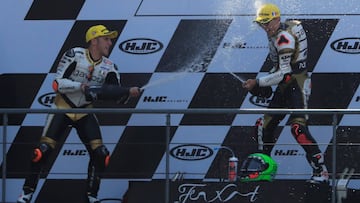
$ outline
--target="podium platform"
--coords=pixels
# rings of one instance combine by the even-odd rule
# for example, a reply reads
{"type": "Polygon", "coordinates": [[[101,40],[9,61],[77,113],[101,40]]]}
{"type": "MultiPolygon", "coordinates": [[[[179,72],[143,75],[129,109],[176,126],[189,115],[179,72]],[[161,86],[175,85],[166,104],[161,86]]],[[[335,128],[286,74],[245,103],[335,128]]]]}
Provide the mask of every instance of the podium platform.
{"type": "MultiPolygon", "coordinates": [[[[234,182],[209,182],[186,180],[181,181],[170,182],[170,191],[169,198],[171,203],[203,203],[207,202],[250,203],[280,203],[284,202],[289,203],[313,203],[311,202],[324,203],[331,202],[331,187],[327,184],[314,184],[307,182],[304,180],[279,180],[272,182],[252,182],[246,183],[234,182]]],[[[128,199],[128,203],[165,203],[165,180],[154,180],[152,181],[135,181],[129,182],[128,199]]]]}

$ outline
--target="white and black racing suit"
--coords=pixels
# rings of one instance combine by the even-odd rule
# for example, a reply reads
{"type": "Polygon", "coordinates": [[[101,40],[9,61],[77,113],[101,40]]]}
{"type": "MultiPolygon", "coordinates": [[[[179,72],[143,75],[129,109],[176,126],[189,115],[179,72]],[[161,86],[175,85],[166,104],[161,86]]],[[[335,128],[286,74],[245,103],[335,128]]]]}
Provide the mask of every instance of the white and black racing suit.
{"type": "MultiPolygon", "coordinates": [[[[91,108],[94,100],[101,99],[121,100],[129,95],[129,88],[120,86],[120,76],[114,63],[106,57],[102,57],[99,61],[94,61],[91,57],[88,49],[76,47],[69,50],[63,55],[59,63],[53,84],[53,88],[56,93],[56,97],[54,103],[54,107],[59,109],[82,108],[91,108]],[[86,85],[85,92],[82,89],[82,85],[86,85]]],[[[25,194],[34,191],[37,185],[43,167],[51,152],[55,148],[57,143],[69,126],[76,128],[79,137],[85,146],[89,154],[90,158],[88,167],[87,194],[96,197],[99,188],[100,180],[102,174],[109,161],[109,153],[107,149],[103,144],[98,121],[94,114],[78,113],[68,113],[66,114],[49,114],[39,143],[34,150],[33,157],[31,163],[31,171],[25,181],[23,188],[25,194]]]]}
{"type": "MultiPolygon", "coordinates": [[[[306,33],[299,21],[288,21],[280,24],[280,28],[274,36],[269,36],[269,56],[273,64],[273,66],[268,75],[258,78],[257,83],[260,88],[276,85],[278,85],[269,104],[269,108],[277,108],[300,109],[307,108],[307,104],[311,89],[311,82],[308,76],[306,60],[307,60],[308,46],[306,33]]],[[[307,115],[299,114],[291,114],[289,121],[291,128],[291,132],[298,143],[302,146],[306,153],[306,157],[316,173],[320,173],[322,169],[326,170],[324,163],[324,158],[315,140],[309,132],[307,124],[307,115]]],[[[264,117],[259,119],[256,124],[256,131],[258,135],[259,149],[270,156],[276,140],[274,136],[274,132],[280,122],[284,119],[285,115],[273,114],[265,114],[264,117]]]]}

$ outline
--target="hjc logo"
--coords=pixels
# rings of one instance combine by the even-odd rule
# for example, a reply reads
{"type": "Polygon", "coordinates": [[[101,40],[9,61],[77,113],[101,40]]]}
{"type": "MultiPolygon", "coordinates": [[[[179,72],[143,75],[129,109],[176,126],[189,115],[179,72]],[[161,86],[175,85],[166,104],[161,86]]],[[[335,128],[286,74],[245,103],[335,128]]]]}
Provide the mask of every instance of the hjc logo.
{"type": "Polygon", "coordinates": [[[170,150],[170,154],[175,158],[182,160],[192,161],[196,160],[200,160],[205,159],[209,157],[213,154],[213,152],[209,147],[201,145],[193,144],[187,144],[183,145],[180,145],[170,150]]]}
{"type": "Polygon", "coordinates": [[[47,107],[51,107],[51,106],[54,102],[56,94],[57,93],[51,92],[53,93],[48,93],[43,95],[38,98],[38,102],[42,105],[47,107]]]}
{"type": "Polygon", "coordinates": [[[339,39],[331,43],[331,48],[336,51],[338,52],[350,54],[359,54],[360,52],[360,38],[355,38],[345,38],[339,39]]]}
{"type": "Polygon", "coordinates": [[[197,156],[199,157],[204,156],[206,155],[208,150],[206,149],[192,149],[190,150],[186,149],[182,148],[184,149],[177,149],[174,155],[177,156],[188,157],[192,157],[197,156]]]}
{"type": "Polygon", "coordinates": [[[145,96],[143,100],[143,102],[166,102],[167,98],[167,96],[158,96],[154,97],[150,96],[145,96]]]}
{"type": "Polygon", "coordinates": [[[271,100],[270,98],[267,98],[255,96],[252,96],[249,98],[250,102],[251,103],[257,106],[264,107],[268,107],[269,104],[271,100]]]}
{"type": "Polygon", "coordinates": [[[275,150],[274,155],[277,156],[297,156],[298,154],[298,150],[275,150]]]}
{"type": "Polygon", "coordinates": [[[63,153],[64,156],[83,156],[87,155],[87,150],[81,149],[83,150],[64,150],[63,153]]]}
{"type": "Polygon", "coordinates": [[[235,48],[242,49],[246,48],[246,43],[244,42],[240,42],[232,43],[226,42],[223,44],[223,48],[235,48]]]}
{"type": "Polygon", "coordinates": [[[154,53],[161,50],[163,48],[163,44],[160,42],[156,40],[145,38],[137,38],[133,39],[130,39],[123,42],[119,45],[119,48],[123,51],[127,53],[134,54],[149,54],[154,53]]]}

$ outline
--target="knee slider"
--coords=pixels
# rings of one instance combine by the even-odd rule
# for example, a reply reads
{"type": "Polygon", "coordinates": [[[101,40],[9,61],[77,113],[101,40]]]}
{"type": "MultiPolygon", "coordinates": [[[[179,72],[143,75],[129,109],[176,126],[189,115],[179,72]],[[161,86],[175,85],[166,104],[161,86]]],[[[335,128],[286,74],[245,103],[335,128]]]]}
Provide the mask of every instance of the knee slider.
{"type": "Polygon", "coordinates": [[[291,125],[291,132],[292,134],[299,144],[303,145],[306,144],[313,144],[313,141],[312,141],[308,131],[306,127],[303,125],[296,123],[295,123],[291,125]]]}
{"type": "Polygon", "coordinates": [[[305,126],[302,125],[297,123],[295,123],[291,125],[291,131],[292,133],[296,138],[302,135],[303,133],[304,135],[306,131],[305,126]]]}
{"type": "Polygon", "coordinates": [[[96,164],[102,167],[107,167],[109,163],[110,159],[110,154],[106,147],[103,145],[100,146],[94,150],[94,160],[95,164],[96,164]]]}
{"type": "Polygon", "coordinates": [[[52,148],[46,143],[40,143],[39,146],[34,149],[33,153],[32,162],[36,162],[45,161],[48,157],[52,150],[52,148]]]}

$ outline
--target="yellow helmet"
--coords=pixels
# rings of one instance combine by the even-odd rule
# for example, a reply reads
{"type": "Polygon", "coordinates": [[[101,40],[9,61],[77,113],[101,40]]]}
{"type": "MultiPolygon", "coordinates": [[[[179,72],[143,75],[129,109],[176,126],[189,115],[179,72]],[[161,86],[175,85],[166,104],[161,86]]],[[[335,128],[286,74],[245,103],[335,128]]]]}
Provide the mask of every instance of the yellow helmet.
{"type": "Polygon", "coordinates": [[[103,36],[107,36],[111,38],[112,39],[117,37],[118,36],[118,32],[116,31],[110,31],[103,25],[96,25],[91,27],[87,30],[85,38],[87,43],[88,42],[93,39],[99,37],[103,36]]]}
{"type": "Polygon", "coordinates": [[[276,18],[280,17],[280,10],[276,5],[272,4],[265,4],[261,6],[257,11],[255,22],[262,23],[267,23],[276,18]]]}

